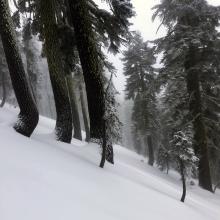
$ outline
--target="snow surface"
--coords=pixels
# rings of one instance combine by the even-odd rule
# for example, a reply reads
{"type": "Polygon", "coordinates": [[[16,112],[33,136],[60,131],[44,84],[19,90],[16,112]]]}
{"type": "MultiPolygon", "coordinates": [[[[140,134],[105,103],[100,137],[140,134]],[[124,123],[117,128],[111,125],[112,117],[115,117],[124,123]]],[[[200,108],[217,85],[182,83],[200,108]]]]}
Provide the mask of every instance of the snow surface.
{"type": "Polygon", "coordinates": [[[173,172],[169,175],[164,174],[156,168],[149,167],[144,159],[131,151],[117,145],[115,147],[115,165],[106,164],[104,169],[99,168],[100,154],[98,145],[73,140],[71,145],[54,141],[53,129],[55,124],[53,120],[41,117],[40,122],[33,136],[29,139],[18,134],[13,130],[12,125],[16,118],[16,110],[6,107],[0,110],[0,220],[141,220],[145,219],[156,220],[220,220],[220,190],[213,194],[203,190],[196,186],[188,186],[188,190],[186,200],[184,204],[179,201],[181,194],[181,184],[178,173],[173,172]]]}

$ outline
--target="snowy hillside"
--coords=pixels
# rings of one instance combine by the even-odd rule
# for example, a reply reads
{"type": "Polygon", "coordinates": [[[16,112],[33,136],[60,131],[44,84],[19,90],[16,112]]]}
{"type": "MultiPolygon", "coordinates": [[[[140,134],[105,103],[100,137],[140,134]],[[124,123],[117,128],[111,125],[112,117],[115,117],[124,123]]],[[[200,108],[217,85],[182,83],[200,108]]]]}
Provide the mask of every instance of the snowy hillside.
{"type": "Polygon", "coordinates": [[[186,200],[184,204],[179,201],[181,194],[181,183],[178,175],[173,172],[168,176],[157,169],[149,167],[140,156],[119,146],[115,146],[115,165],[106,164],[105,169],[100,169],[98,166],[100,158],[99,149],[95,144],[90,144],[74,140],[71,145],[55,142],[52,132],[54,127],[54,121],[41,117],[40,122],[33,136],[29,139],[18,134],[10,127],[16,116],[13,109],[8,108],[0,109],[0,219],[3,220],[142,220],[146,219],[155,220],[186,220],[220,220],[220,191],[217,191],[215,195],[200,189],[196,186],[187,186],[188,190],[186,200]]]}

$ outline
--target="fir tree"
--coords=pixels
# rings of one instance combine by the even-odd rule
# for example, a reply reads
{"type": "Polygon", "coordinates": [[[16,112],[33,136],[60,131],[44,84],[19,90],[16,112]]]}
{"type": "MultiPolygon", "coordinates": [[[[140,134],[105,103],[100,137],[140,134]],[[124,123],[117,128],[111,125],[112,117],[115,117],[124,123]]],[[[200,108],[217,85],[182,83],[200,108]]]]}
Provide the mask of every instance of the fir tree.
{"type": "Polygon", "coordinates": [[[67,85],[63,67],[61,51],[60,50],[60,45],[58,41],[57,42],[58,37],[58,33],[56,17],[56,9],[54,0],[49,0],[47,1],[41,0],[39,5],[40,9],[40,16],[42,24],[42,33],[45,40],[45,50],[47,58],[50,76],[52,86],[53,90],[56,108],[57,117],[56,122],[56,131],[57,139],[64,142],[70,143],[72,138],[72,116],[71,107],[67,85]]]}
{"type": "MultiPolygon", "coordinates": [[[[168,31],[167,36],[157,41],[158,51],[164,51],[164,56],[163,60],[168,71],[173,72],[177,66],[176,77],[179,72],[178,77],[183,77],[186,83],[186,90],[188,94],[188,109],[191,122],[192,121],[194,133],[194,147],[196,155],[200,158],[198,167],[199,175],[199,185],[205,189],[212,191],[212,188],[208,155],[207,134],[207,127],[204,118],[204,100],[202,96],[201,83],[202,74],[209,66],[215,64],[209,59],[209,55],[215,50],[213,46],[218,37],[217,28],[219,15],[218,8],[208,5],[206,1],[202,0],[196,1],[192,0],[188,1],[175,1],[162,0],[160,5],[155,6],[156,11],[154,17],[158,16],[162,19],[162,24],[166,26],[168,31]]],[[[211,77],[212,72],[208,71],[211,77]]]]}
{"type": "Polygon", "coordinates": [[[19,53],[15,35],[15,31],[13,26],[13,22],[10,13],[9,7],[5,0],[0,0],[0,33],[5,54],[6,59],[8,66],[12,83],[18,103],[20,108],[20,112],[18,118],[18,120],[14,126],[15,130],[20,133],[24,135],[29,137],[32,133],[37,125],[39,116],[38,111],[29,89],[28,82],[26,77],[24,68],[22,62],[20,53],[19,53]]]}
{"type": "Polygon", "coordinates": [[[150,48],[147,43],[143,41],[139,34],[135,34],[134,37],[130,43],[128,50],[124,51],[124,55],[123,59],[124,65],[124,73],[127,77],[126,92],[126,99],[134,99],[134,104],[132,116],[133,126],[133,130],[140,133],[146,146],[147,146],[148,152],[142,152],[149,155],[149,164],[153,165],[154,161],[154,157],[155,143],[154,139],[156,136],[156,132],[158,128],[158,123],[156,115],[157,110],[156,103],[156,95],[155,84],[154,84],[156,76],[155,75],[155,71],[153,67],[156,61],[156,59],[153,53],[153,48],[150,48]]]}
{"type": "Polygon", "coordinates": [[[183,131],[179,131],[175,133],[174,134],[172,140],[170,141],[170,145],[169,154],[170,158],[177,163],[177,168],[180,173],[183,186],[183,191],[181,199],[181,203],[185,201],[186,191],[186,175],[190,175],[193,169],[195,169],[198,159],[195,155],[192,145],[191,137],[186,135],[183,131]]]}

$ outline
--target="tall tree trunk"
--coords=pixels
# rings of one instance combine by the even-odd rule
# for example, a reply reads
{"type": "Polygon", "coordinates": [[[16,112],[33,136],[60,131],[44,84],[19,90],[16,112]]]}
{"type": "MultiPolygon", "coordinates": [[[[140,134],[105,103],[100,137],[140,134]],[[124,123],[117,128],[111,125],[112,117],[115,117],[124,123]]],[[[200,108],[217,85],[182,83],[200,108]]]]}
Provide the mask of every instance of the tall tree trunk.
{"type": "Polygon", "coordinates": [[[198,173],[199,171],[199,185],[203,188],[209,191],[213,192],[210,171],[209,161],[208,154],[207,137],[203,116],[201,96],[200,87],[199,77],[198,72],[195,68],[196,60],[196,55],[195,51],[192,47],[185,63],[185,69],[187,74],[186,78],[187,84],[187,88],[189,96],[189,109],[193,119],[194,135],[194,149],[196,154],[199,158],[198,173]]]}
{"type": "Polygon", "coordinates": [[[84,123],[85,130],[86,134],[86,139],[85,139],[88,143],[90,140],[90,134],[89,123],[87,115],[86,107],[85,102],[83,91],[83,89],[81,83],[79,83],[80,100],[81,104],[82,112],[84,123]]]}
{"type": "Polygon", "coordinates": [[[1,75],[2,73],[2,100],[0,106],[1,107],[3,107],[6,101],[6,87],[5,82],[6,84],[5,79],[5,73],[2,71],[1,75]]]}
{"type": "Polygon", "coordinates": [[[77,103],[76,97],[73,84],[73,79],[70,73],[65,77],[67,78],[67,82],[69,93],[71,105],[72,113],[73,124],[74,130],[74,138],[81,140],[82,140],[81,128],[79,114],[77,103]]]}
{"type": "Polygon", "coordinates": [[[180,158],[179,161],[180,171],[183,188],[183,191],[181,199],[181,202],[184,202],[185,201],[186,193],[186,184],[184,172],[184,165],[182,160],[180,158]]]}
{"type": "Polygon", "coordinates": [[[154,162],[154,150],[153,146],[152,137],[153,136],[149,135],[147,137],[148,153],[149,158],[148,163],[149,165],[153,166],[154,162]]]}
{"type": "Polygon", "coordinates": [[[56,109],[57,116],[56,123],[56,131],[57,139],[66,143],[70,143],[72,138],[72,117],[71,108],[67,86],[64,72],[62,62],[59,42],[58,37],[56,20],[55,11],[55,0],[40,0],[40,7],[41,19],[43,26],[43,33],[45,40],[45,48],[49,70],[52,88],[53,90],[56,109]]]}
{"type": "Polygon", "coordinates": [[[102,130],[104,113],[105,109],[104,104],[104,91],[102,77],[102,69],[100,63],[99,65],[98,53],[95,42],[95,39],[93,35],[93,31],[91,21],[90,14],[87,7],[87,0],[68,0],[69,4],[72,21],[75,31],[76,41],[80,59],[83,71],[84,78],[86,86],[90,124],[90,134],[91,138],[96,138],[100,139],[102,136],[102,130]]]}
{"type": "Polygon", "coordinates": [[[35,103],[32,97],[29,87],[21,57],[19,53],[14,30],[13,25],[12,19],[10,13],[9,7],[6,0],[0,0],[0,32],[4,50],[9,70],[12,83],[20,110],[19,117],[18,115],[18,120],[14,126],[15,130],[20,133],[24,135],[29,137],[31,135],[38,123],[39,116],[37,108],[35,103]]]}

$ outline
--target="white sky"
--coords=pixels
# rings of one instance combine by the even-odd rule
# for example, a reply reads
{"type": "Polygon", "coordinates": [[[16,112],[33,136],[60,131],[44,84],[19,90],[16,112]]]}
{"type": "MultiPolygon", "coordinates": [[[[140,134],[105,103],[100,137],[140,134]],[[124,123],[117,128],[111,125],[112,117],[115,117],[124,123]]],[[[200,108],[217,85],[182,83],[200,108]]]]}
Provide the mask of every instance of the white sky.
{"type": "MultiPolygon", "coordinates": [[[[145,41],[146,40],[153,40],[162,36],[165,34],[165,31],[162,27],[156,34],[160,22],[157,20],[153,23],[151,19],[153,12],[151,9],[156,4],[160,3],[160,0],[132,0],[132,4],[133,4],[136,15],[131,21],[133,25],[130,30],[136,30],[140,31],[145,41]]],[[[114,56],[110,54],[109,56],[109,60],[114,63],[114,64],[118,71],[117,72],[117,78],[114,79],[114,83],[117,89],[121,94],[120,97],[123,98],[123,93],[125,82],[125,78],[123,75],[122,70],[123,66],[120,60],[120,54],[116,56],[114,56]]],[[[216,6],[220,5],[220,0],[208,0],[209,3],[216,6]]],[[[96,0],[94,1],[102,7],[106,8],[106,6],[103,2],[102,0],[96,0]]]]}

